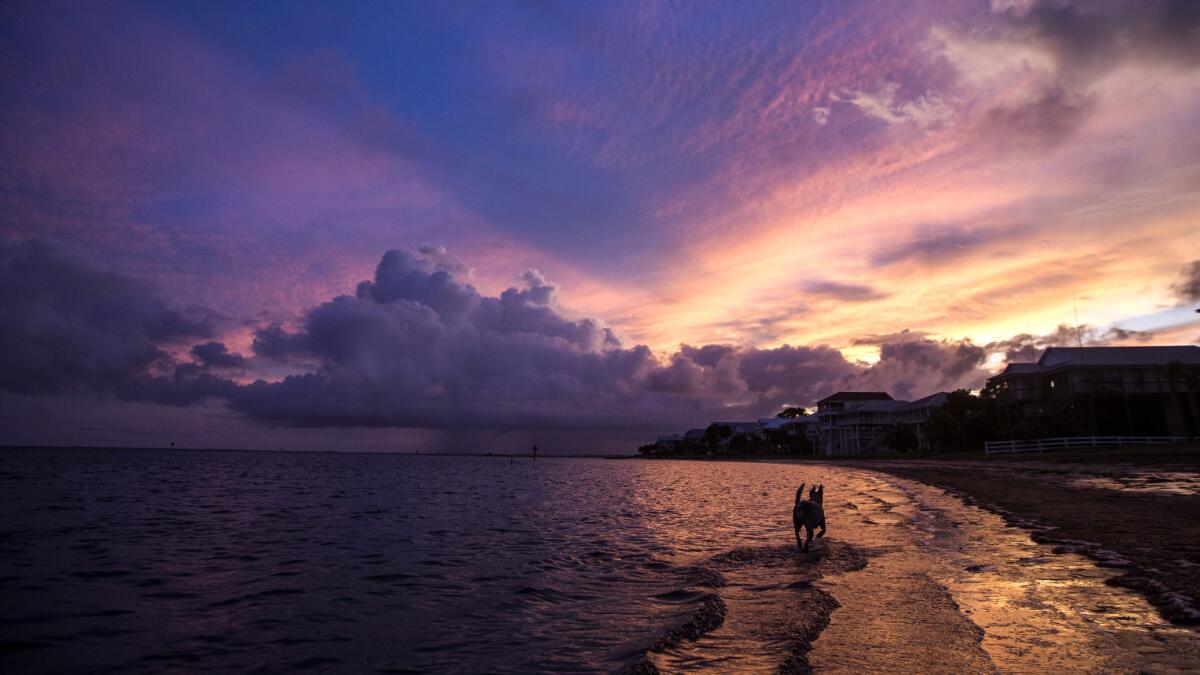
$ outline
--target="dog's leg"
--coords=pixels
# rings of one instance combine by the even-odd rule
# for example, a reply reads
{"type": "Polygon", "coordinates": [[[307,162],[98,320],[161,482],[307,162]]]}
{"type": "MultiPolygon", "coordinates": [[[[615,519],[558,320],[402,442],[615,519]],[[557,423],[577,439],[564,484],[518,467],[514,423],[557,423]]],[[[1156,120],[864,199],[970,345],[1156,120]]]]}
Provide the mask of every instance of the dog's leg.
{"type": "Polygon", "coordinates": [[[813,537],[813,527],[806,523],[805,526],[806,534],[806,538],[804,547],[804,551],[807,552],[809,551],[813,537]]]}
{"type": "Polygon", "coordinates": [[[800,534],[800,528],[796,526],[795,530],[795,534],[797,546],[800,551],[804,551],[804,547],[801,541],[800,534]]]}
{"type": "Polygon", "coordinates": [[[817,537],[822,539],[826,531],[826,524],[824,518],[822,518],[819,524],[820,531],[818,532],[817,537]]]}

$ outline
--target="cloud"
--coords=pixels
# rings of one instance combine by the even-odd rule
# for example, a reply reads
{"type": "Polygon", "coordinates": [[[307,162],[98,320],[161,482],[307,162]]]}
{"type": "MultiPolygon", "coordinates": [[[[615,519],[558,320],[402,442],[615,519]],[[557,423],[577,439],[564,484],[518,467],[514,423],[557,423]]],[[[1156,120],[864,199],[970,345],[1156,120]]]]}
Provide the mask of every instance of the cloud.
{"type": "Polygon", "coordinates": [[[213,328],[207,316],[194,316],[168,306],[133,279],[97,269],[38,240],[16,243],[0,243],[0,390],[21,393],[59,393],[81,389],[107,391],[148,371],[152,366],[171,364],[161,345],[191,338],[211,336],[213,328]]]}
{"type": "Polygon", "coordinates": [[[888,343],[927,339],[930,335],[923,331],[914,331],[910,329],[905,329],[894,333],[876,334],[865,335],[852,339],[851,344],[855,346],[867,345],[880,346],[888,343]]]}
{"type": "Polygon", "coordinates": [[[1183,67],[1200,64],[1200,52],[1197,48],[1197,37],[1200,33],[1200,6],[1190,0],[1109,0],[1098,2],[1083,0],[1038,0],[1027,3],[1012,3],[994,8],[1002,18],[1001,24],[1010,36],[1042,45],[1054,54],[1062,72],[1073,75],[1095,77],[1125,60],[1163,63],[1183,67]]]}
{"type": "Polygon", "coordinates": [[[936,340],[903,332],[890,336],[873,336],[880,347],[880,359],[855,379],[855,388],[859,389],[887,391],[897,398],[906,399],[918,398],[935,392],[963,388],[970,389],[979,388],[990,374],[984,367],[988,350],[967,340],[936,340]]]}
{"type": "Polygon", "coordinates": [[[1081,124],[1085,118],[1096,106],[1096,97],[1082,92],[1070,92],[1057,84],[1033,94],[1028,100],[990,108],[984,115],[978,130],[979,134],[999,149],[1011,149],[1014,142],[1022,147],[1044,151],[1065,141],[1081,124]]]}
{"type": "MultiPolygon", "coordinates": [[[[103,272],[34,241],[2,248],[3,326],[4,391],[22,394],[71,394],[177,406],[212,406],[215,399],[247,419],[295,427],[396,427],[445,430],[624,430],[687,428],[719,418],[756,419],[793,404],[808,405],[837,390],[884,390],[899,398],[917,398],[937,391],[980,386],[989,373],[983,367],[989,352],[1002,351],[1011,359],[1028,357],[1031,350],[1070,338],[1066,325],[1047,336],[1021,335],[981,347],[965,339],[936,339],[918,330],[860,336],[853,344],[879,346],[879,360],[872,364],[848,360],[839,350],[826,345],[761,348],[726,344],[682,345],[673,354],[657,355],[644,345],[626,346],[596,319],[569,319],[558,306],[556,286],[538,272],[525,271],[519,284],[494,296],[482,294],[464,279],[470,269],[441,249],[385,252],[372,278],[357,285],[354,294],[335,297],[307,311],[290,329],[271,324],[255,332],[252,358],[231,352],[222,341],[204,340],[190,346],[191,362],[177,363],[164,346],[210,336],[211,328],[167,306],[132,279],[103,272]],[[222,373],[270,372],[281,366],[292,370],[286,378],[241,384],[222,373]]],[[[1101,333],[1085,327],[1087,341],[1142,341],[1142,333],[1114,329],[1101,333]]]]}
{"type": "Polygon", "coordinates": [[[1200,63],[1200,50],[1196,47],[1200,29],[1200,7],[1189,0],[1033,0],[992,2],[992,11],[967,27],[949,28],[939,25],[932,33],[935,50],[959,70],[961,88],[957,93],[966,101],[973,101],[980,113],[972,125],[972,133],[990,154],[1035,151],[1040,158],[1073,135],[1103,104],[1101,81],[1121,69],[1135,66],[1145,74],[1164,67],[1181,71],[1200,63]]]}
{"type": "Polygon", "coordinates": [[[204,368],[238,368],[246,365],[246,358],[239,354],[229,352],[225,344],[213,341],[192,346],[191,353],[196,359],[198,365],[204,368]]]}
{"type": "MultiPolygon", "coordinates": [[[[684,346],[663,361],[644,346],[626,347],[595,319],[567,320],[556,307],[554,286],[537,273],[525,272],[522,286],[509,288],[495,297],[483,295],[424,254],[392,250],[383,257],[372,280],[361,283],[355,296],[340,296],[309,311],[296,333],[274,326],[258,331],[254,348],[259,357],[302,356],[319,365],[316,369],[275,382],[260,381],[241,389],[231,402],[234,408],[254,417],[303,425],[410,426],[444,428],[659,428],[701,423],[714,416],[769,414],[785,403],[810,403],[836,390],[867,385],[907,395],[932,393],[922,387],[978,385],[984,350],[967,342],[934,341],[912,333],[887,339],[879,365],[852,364],[836,348],[785,345],[770,349],[724,345],[684,346]]],[[[828,292],[866,297],[864,288],[829,283],[828,292]]]]}
{"type": "Polygon", "coordinates": [[[891,82],[884,82],[872,90],[853,91],[841,96],[834,96],[833,100],[843,100],[853,105],[866,115],[880,119],[890,124],[910,123],[920,128],[931,127],[948,121],[954,117],[954,108],[940,97],[931,93],[914,96],[905,97],[899,84],[891,82]]]}
{"type": "Polygon", "coordinates": [[[807,295],[820,297],[850,302],[859,302],[884,298],[887,294],[866,285],[839,282],[828,280],[815,280],[804,284],[802,288],[807,295]]]}
{"type": "Polygon", "coordinates": [[[1076,347],[1081,345],[1086,347],[1149,342],[1155,338],[1155,332],[1125,329],[1113,326],[1102,330],[1086,324],[1075,327],[1060,323],[1053,332],[1041,335],[1022,333],[1007,339],[988,343],[985,348],[990,352],[1002,352],[1007,362],[1034,362],[1047,347],[1076,347]]]}
{"type": "Polygon", "coordinates": [[[1016,225],[988,227],[965,225],[950,225],[946,226],[927,226],[919,228],[908,241],[877,250],[871,257],[872,265],[885,266],[908,261],[913,261],[929,266],[945,264],[969,255],[996,242],[1018,236],[1030,228],[1026,225],[1016,225]]]}
{"type": "Polygon", "coordinates": [[[533,270],[522,274],[523,286],[506,289],[498,297],[484,296],[456,275],[466,268],[443,253],[395,251],[385,253],[372,280],[360,283],[354,296],[340,296],[307,312],[297,333],[273,325],[257,332],[253,348],[259,357],[308,358],[319,367],[272,383],[261,381],[242,389],[232,402],[235,408],[253,416],[296,423],[480,428],[536,426],[635,426],[691,406],[688,400],[667,396],[642,386],[646,374],[659,365],[646,347],[622,348],[610,330],[593,319],[571,320],[562,316],[556,306],[556,288],[533,270]]]}
{"type": "Polygon", "coordinates": [[[1195,260],[1185,266],[1181,273],[1179,281],[1171,288],[1182,303],[1187,303],[1200,301],[1200,260],[1195,260]]]}

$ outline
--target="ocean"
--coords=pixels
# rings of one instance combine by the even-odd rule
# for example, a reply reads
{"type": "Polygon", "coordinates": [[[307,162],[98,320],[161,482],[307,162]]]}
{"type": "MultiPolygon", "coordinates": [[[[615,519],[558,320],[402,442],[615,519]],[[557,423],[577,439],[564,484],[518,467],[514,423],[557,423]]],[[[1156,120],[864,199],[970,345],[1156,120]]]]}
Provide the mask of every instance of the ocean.
{"type": "Polygon", "coordinates": [[[0,451],[0,668],[6,672],[159,672],[167,670],[282,672],[641,672],[689,670],[801,672],[811,666],[831,673],[906,667],[925,672],[982,672],[1029,667],[1116,668],[1153,657],[1143,643],[1196,652],[1195,632],[1166,625],[1137,595],[1102,584],[1109,574],[1079,556],[1053,554],[994,516],[932,488],[856,468],[808,464],[308,453],[80,449],[0,451]],[[797,551],[789,517],[796,488],[801,481],[825,483],[830,534],[807,555],[797,551]]]}

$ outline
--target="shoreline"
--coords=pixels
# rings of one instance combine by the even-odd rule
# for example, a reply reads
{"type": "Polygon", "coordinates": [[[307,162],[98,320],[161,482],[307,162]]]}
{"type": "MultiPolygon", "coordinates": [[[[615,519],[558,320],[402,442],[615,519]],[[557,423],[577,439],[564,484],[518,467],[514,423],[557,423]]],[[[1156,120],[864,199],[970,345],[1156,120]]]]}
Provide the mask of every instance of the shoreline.
{"type": "Polygon", "coordinates": [[[1025,529],[1034,541],[1054,546],[1054,553],[1078,553],[1117,573],[1107,584],[1127,588],[1143,596],[1171,624],[1200,627],[1200,444],[1185,443],[1176,445],[1129,447],[998,455],[975,453],[888,455],[865,457],[798,457],[776,456],[645,458],[720,462],[733,461],[851,466],[913,480],[945,490],[965,502],[1001,516],[1009,526],[1025,529]],[[1183,475],[1183,485],[1172,478],[1183,475]]]}
{"type": "MultiPolygon", "coordinates": [[[[1162,472],[1164,465],[1132,467],[1082,463],[1074,466],[1049,461],[1002,465],[979,462],[927,462],[905,466],[901,462],[858,464],[862,467],[940,488],[968,503],[998,514],[1010,526],[1026,530],[1034,541],[1054,546],[1053,553],[1078,553],[1117,573],[1106,584],[1127,588],[1143,596],[1167,621],[1180,626],[1200,626],[1200,494],[1171,493],[1154,487],[1171,482],[1162,472]]],[[[1197,476],[1200,465],[1168,465],[1172,471],[1185,467],[1197,476]]]]}

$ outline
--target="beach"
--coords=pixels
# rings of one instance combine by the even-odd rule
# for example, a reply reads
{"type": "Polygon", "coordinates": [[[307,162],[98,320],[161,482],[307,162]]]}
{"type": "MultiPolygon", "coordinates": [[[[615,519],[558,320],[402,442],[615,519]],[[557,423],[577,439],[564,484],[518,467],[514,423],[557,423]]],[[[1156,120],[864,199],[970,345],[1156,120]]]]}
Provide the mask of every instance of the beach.
{"type": "Polygon", "coordinates": [[[1200,623],[1197,601],[1200,596],[1200,454],[1193,448],[1135,448],[1104,451],[950,460],[874,460],[857,465],[942,487],[1005,518],[1008,523],[1029,530],[1033,540],[1054,546],[1057,551],[1081,553],[1118,573],[1109,583],[1131,588],[1145,595],[1169,621],[1188,626],[1200,623]]]}
{"type": "Polygon", "coordinates": [[[0,461],[0,625],[5,626],[0,668],[13,672],[193,669],[271,672],[782,672],[797,673],[1188,672],[1200,665],[1200,632],[1168,621],[1141,594],[1109,582],[1123,572],[1058,543],[1040,542],[989,509],[946,489],[870,467],[844,463],[714,462],[303,453],[77,449],[1,451],[0,461]],[[798,484],[825,484],[828,533],[808,554],[797,550],[789,516],[798,484]]]}

